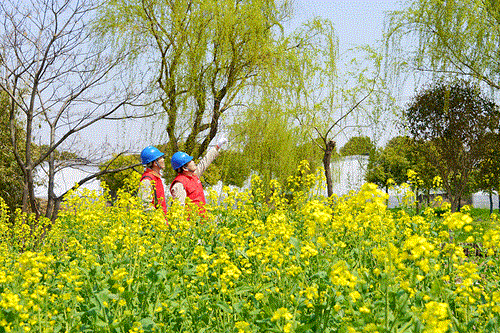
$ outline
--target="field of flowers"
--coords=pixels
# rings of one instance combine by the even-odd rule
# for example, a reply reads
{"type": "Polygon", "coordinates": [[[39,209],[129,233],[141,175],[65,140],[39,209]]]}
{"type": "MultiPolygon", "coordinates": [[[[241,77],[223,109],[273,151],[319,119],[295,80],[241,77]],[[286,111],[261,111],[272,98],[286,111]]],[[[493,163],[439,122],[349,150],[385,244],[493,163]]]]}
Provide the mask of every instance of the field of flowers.
{"type": "Polygon", "coordinates": [[[1,205],[0,220],[0,332],[356,332],[498,332],[500,311],[499,262],[500,231],[496,215],[489,221],[475,221],[465,212],[437,214],[431,207],[420,214],[414,214],[411,205],[396,211],[386,209],[387,196],[372,184],[365,184],[361,190],[346,197],[326,199],[315,194],[316,176],[307,173],[307,165],[303,164],[297,175],[282,185],[274,181],[272,197],[265,200],[261,181],[255,176],[250,190],[243,192],[227,192],[220,204],[210,206],[208,216],[203,219],[175,206],[169,208],[168,227],[160,211],[145,215],[134,196],[123,190],[114,206],[107,205],[107,196],[89,193],[87,197],[70,196],[54,227],[47,231],[42,221],[32,221],[28,216],[19,216],[14,226],[9,225],[5,205],[1,205]],[[467,251],[468,244],[476,245],[467,251]]]}

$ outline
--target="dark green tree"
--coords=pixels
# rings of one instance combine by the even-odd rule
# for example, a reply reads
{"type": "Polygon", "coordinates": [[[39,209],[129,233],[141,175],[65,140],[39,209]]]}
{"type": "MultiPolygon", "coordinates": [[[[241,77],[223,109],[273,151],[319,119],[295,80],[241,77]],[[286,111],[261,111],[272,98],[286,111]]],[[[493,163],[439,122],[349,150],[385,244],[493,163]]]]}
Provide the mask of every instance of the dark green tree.
{"type": "Polygon", "coordinates": [[[432,84],[418,93],[412,99],[404,114],[407,127],[412,137],[431,146],[421,152],[426,161],[435,167],[443,182],[443,186],[449,197],[452,211],[456,211],[460,206],[460,200],[470,193],[469,182],[471,173],[485,157],[484,146],[490,133],[498,131],[500,120],[500,113],[495,103],[483,95],[477,87],[467,81],[460,80],[453,82],[439,81],[432,84]]]}

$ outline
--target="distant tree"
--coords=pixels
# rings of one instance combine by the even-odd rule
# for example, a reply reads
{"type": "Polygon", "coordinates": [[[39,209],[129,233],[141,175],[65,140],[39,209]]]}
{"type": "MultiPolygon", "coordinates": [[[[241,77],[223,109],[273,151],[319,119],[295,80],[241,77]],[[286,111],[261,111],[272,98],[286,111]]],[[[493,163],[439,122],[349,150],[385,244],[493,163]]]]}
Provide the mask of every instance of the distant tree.
{"type": "Polygon", "coordinates": [[[412,180],[417,182],[412,185],[413,189],[417,195],[418,200],[426,199],[428,204],[430,201],[430,193],[432,189],[436,189],[436,180],[437,172],[436,168],[424,159],[425,152],[430,146],[423,143],[420,143],[407,136],[396,136],[390,140],[384,148],[378,150],[374,155],[370,156],[366,178],[367,182],[373,182],[388,191],[390,185],[398,186],[409,182],[408,171],[410,170],[414,171],[417,178],[412,180]]]}
{"type": "Polygon", "coordinates": [[[500,38],[500,6],[498,0],[412,0],[407,2],[405,8],[391,13],[388,35],[394,48],[391,53],[398,54],[398,48],[402,56],[401,63],[410,64],[410,69],[446,75],[465,75],[482,81],[496,89],[500,89],[500,57],[498,51],[498,42],[500,38]]]}
{"type": "Polygon", "coordinates": [[[384,189],[388,192],[389,186],[389,180],[393,178],[387,169],[383,157],[383,148],[379,148],[370,156],[365,177],[365,181],[375,184],[384,189]]]}
{"type": "Polygon", "coordinates": [[[217,133],[224,114],[231,110],[237,113],[241,104],[240,99],[247,96],[247,88],[257,83],[261,73],[271,69],[278,42],[276,35],[280,34],[282,21],[289,15],[290,0],[280,1],[254,0],[250,1],[162,0],[117,0],[106,1],[101,19],[101,31],[112,34],[116,39],[118,47],[140,50],[133,59],[134,65],[141,65],[150,69],[150,84],[155,89],[152,95],[158,102],[158,107],[166,119],[165,129],[170,151],[177,151],[181,149],[197,158],[202,156],[217,133]]]}
{"type": "Polygon", "coordinates": [[[469,82],[462,80],[450,83],[444,81],[436,82],[420,92],[413,98],[405,112],[405,118],[408,129],[412,137],[432,146],[432,149],[427,149],[423,155],[426,160],[436,168],[443,181],[443,186],[450,198],[452,211],[459,209],[461,199],[467,196],[469,180],[471,173],[486,156],[483,148],[490,133],[498,131],[500,120],[500,113],[497,106],[490,100],[482,95],[480,91],[469,82]]]}
{"type": "Polygon", "coordinates": [[[369,137],[365,136],[356,136],[349,139],[347,143],[339,150],[340,155],[342,156],[361,155],[365,155],[369,156],[375,152],[376,146],[369,137]]]}
{"type": "Polygon", "coordinates": [[[436,165],[430,162],[428,156],[434,155],[435,147],[432,142],[418,141],[413,141],[413,143],[409,149],[411,164],[411,169],[416,173],[418,180],[418,185],[413,185],[419,201],[422,199],[421,196],[423,194],[429,205],[431,196],[430,195],[431,190],[441,190],[441,184],[436,177],[441,177],[437,169],[436,165]]]}
{"type": "Polygon", "coordinates": [[[411,150],[414,143],[410,138],[402,136],[397,136],[390,140],[383,149],[378,149],[375,153],[370,156],[366,177],[366,181],[374,183],[388,190],[389,180],[393,181],[395,185],[399,185],[407,181],[407,170],[412,168],[411,150]]]}
{"type": "MultiPolygon", "coordinates": [[[[109,49],[109,44],[97,39],[92,25],[99,7],[94,1],[48,0],[21,1],[5,0],[0,3],[0,87],[9,95],[9,134],[11,151],[23,178],[23,211],[35,213],[37,217],[42,213],[35,197],[35,173],[43,163],[47,165],[47,171],[44,177],[47,182],[47,204],[44,216],[55,218],[64,194],[55,195],[55,174],[74,163],[88,164],[89,159],[74,150],[81,146],[76,138],[78,134],[101,121],[123,119],[139,115],[136,108],[132,108],[133,114],[128,113],[127,105],[137,106],[141,91],[139,84],[133,84],[121,65],[127,54],[114,52],[109,49]],[[82,158],[70,162],[58,160],[57,151],[74,153],[82,158]],[[21,133],[15,125],[22,123],[24,128],[21,133]],[[34,143],[38,144],[38,149],[34,149],[34,143]]],[[[77,181],[79,185],[99,175],[95,174],[77,181]]],[[[137,79],[141,73],[134,73],[137,79]]]]}

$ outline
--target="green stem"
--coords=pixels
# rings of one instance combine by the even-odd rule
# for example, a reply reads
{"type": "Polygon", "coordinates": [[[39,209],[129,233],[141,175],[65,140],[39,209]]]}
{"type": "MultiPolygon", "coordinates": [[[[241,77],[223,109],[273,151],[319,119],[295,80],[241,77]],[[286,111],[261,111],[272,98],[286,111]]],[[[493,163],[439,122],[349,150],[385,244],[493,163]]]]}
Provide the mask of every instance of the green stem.
{"type": "Polygon", "coordinates": [[[386,332],[389,332],[388,321],[389,306],[388,291],[388,284],[386,280],[385,289],[385,328],[386,332]]]}
{"type": "Polygon", "coordinates": [[[402,313],[402,310],[406,304],[409,298],[409,294],[407,293],[404,301],[401,305],[396,313],[396,315],[392,324],[391,325],[390,329],[389,327],[389,333],[393,329],[395,324],[397,321],[398,316],[402,313]]]}

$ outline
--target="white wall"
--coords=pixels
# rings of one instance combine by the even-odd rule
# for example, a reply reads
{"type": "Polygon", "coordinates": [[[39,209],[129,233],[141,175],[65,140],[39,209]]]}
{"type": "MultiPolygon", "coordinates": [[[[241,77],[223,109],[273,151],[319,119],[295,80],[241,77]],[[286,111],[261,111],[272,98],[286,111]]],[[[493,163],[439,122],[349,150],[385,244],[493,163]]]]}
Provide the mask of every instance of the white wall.
{"type": "MultiPolygon", "coordinates": [[[[489,209],[490,207],[490,203],[489,194],[485,192],[477,192],[472,195],[472,206],[475,208],[485,208],[489,209]]],[[[493,205],[493,209],[498,209],[498,193],[494,192],[492,197],[493,205]]]]}
{"type": "Polygon", "coordinates": [[[368,164],[369,157],[364,155],[356,155],[352,156],[346,156],[337,161],[336,161],[331,164],[332,170],[333,192],[339,196],[347,194],[352,190],[355,191],[359,191],[361,187],[365,182],[365,176],[368,164]]]}
{"type": "MultiPolygon", "coordinates": [[[[86,177],[99,171],[97,167],[82,166],[77,168],[71,167],[65,168],[55,174],[55,187],[54,191],[57,196],[62,194],[74,186],[77,182],[86,177]]],[[[45,170],[47,170],[46,165],[41,165],[43,166],[37,169],[37,181],[41,181],[41,184],[35,187],[35,196],[41,198],[47,198],[47,174],[45,170]]],[[[87,182],[80,187],[82,188],[99,191],[101,190],[98,179],[94,179],[87,182]]]]}

